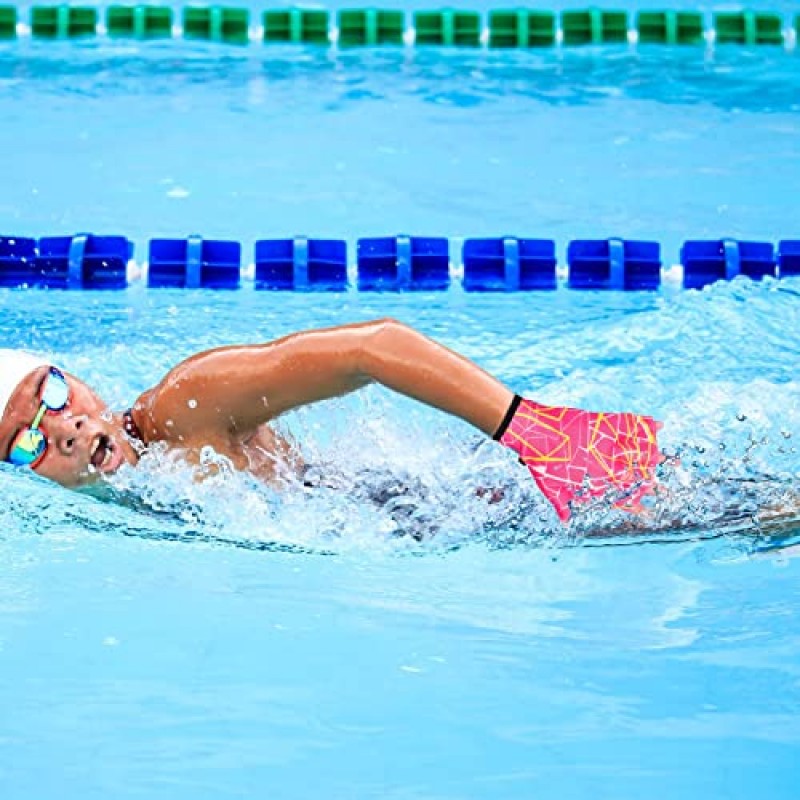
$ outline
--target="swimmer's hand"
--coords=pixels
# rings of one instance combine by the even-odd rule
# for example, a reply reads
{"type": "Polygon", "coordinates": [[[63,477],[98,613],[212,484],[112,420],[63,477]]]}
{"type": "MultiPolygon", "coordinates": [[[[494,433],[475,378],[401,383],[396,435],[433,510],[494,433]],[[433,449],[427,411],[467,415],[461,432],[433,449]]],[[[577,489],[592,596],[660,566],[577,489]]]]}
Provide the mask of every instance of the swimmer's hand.
{"type": "Polygon", "coordinates": [[[567,407],[545,406],[519,397],[510,410],[505,423],[494,437],[518,454],[541,490],[554,507],[560,519],[565,522],[569,519],[573,506],[601,497],[610,497],[615,506],[632,514],[642,510],[641,501],[656,485],[655,468],[664,458],[658,446],[656,434],[661,425],[651,417],[628,413],[591,412],[567,407]]]}

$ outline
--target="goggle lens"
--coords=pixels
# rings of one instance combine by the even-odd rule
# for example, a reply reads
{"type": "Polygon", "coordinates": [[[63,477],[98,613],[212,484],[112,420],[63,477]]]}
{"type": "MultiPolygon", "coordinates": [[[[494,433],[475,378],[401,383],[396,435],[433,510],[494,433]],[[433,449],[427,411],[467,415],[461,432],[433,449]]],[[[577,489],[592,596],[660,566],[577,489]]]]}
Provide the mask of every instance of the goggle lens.
{"type": "Polygon", "coordinates": [[[8,461],[15,466],[28,466],[33,464],[41,458],[45,451],[47,444],[45,435],[39,430],[29,428],[20,432],[15,440],[8,457],[8,461]]]}
{"type": "Polygon", "coordinates": [[[43,388],[41,401],[46,406],[49,411],[60,411],[67,405],[69,398],[69,387],[63,374],[52,367],[43,388]]]}
{"type": "Polygon", "coordinates": [[[21,431],[16,437],[11,447],[7,461],[16,466],[34,466],[43,456],[47,448],[47,439],[44,433],[39,428],[40,421],[45,411],[59,412],[65,408],[69,401],[69,387],[65,377],[57,368],[51,367],[42,389],[40,408],[31,426],[21,431]]]}

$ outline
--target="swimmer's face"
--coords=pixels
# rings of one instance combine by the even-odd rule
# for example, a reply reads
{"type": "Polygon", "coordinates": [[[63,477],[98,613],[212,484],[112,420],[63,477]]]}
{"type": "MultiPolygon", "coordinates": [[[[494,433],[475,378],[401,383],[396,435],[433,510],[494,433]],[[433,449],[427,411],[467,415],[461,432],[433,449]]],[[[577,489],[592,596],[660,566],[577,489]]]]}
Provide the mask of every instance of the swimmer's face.
{"type": "MultiPolygon", "coordinates": [[[[125,463],[136,463],[136,454],[128,442],[118,421],[112,418],[105,404],[86,384],[73,376],[65,373],[69,389],[69,402],[61,412],[46,412],[39,427],[47,438],[47,447],[42,459],[33,467],[37,473],[67,487],[74,488],[92,483],[120,468],[125,463]]],[[[15,439],[19,432],[30,426],[40,406],[42,385],[50,367],[44,366],[26,376],[11,396],[0,423],[0,460],[6,460],[15,439]]]]}

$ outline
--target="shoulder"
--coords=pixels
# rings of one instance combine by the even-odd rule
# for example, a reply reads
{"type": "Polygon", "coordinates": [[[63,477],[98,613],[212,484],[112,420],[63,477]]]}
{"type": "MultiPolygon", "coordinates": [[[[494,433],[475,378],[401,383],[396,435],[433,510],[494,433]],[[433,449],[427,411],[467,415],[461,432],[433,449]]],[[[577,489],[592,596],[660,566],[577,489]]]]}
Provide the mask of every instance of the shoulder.
{"type": "Polygon", "coordinates": [[[182,361],[168,371],[156,385],[142,393],[135,401],[132,407],[132,413],[147,441],[162,440],[185,443],[198,436],[205,439],[227,431],[227,423],[217,407],[220,391],[227,386],[237,386],[241,361],[249,356],[250,347],[224,347],[198,353],[182,361]]]}

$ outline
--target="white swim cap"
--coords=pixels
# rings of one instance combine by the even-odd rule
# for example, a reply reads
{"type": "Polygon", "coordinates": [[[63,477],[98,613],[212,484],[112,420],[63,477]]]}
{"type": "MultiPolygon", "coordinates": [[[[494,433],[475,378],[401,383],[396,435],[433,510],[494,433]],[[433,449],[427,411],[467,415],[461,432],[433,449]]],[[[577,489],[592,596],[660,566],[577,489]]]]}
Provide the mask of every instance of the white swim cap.
{"type": "Polygon", "coordinates": [[[40,367],[48,365],[49,361],[22,350],[0,349],[0,419],[4,416],[9,399],[22,380],[29,374],[40,367]]]}

